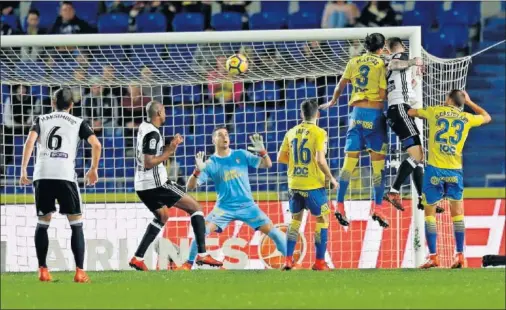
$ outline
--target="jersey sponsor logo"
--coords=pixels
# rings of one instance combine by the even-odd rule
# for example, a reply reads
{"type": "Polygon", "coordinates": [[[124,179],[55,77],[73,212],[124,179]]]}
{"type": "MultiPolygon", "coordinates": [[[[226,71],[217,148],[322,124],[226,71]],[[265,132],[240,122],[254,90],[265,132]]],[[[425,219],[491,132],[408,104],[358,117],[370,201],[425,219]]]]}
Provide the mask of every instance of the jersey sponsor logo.
{"type": "Polygon", "coordinates": [[[294,171],[293,176],[296,177],[308,177],[308,168],[306,167],[294,167],[294,171]]]}
{"type": "Polygon", "coordinates": [[[152,149],[156,149],[156,143],[157,143],[156,139],[151,139],[149,143],[149,148],[152,149]]]}
{"type": "Polygon", "coordinates": [[[51,152],[50,157],[53,158],[66,158],[64,159],[68,158],[68,154],[63,152],[51,152]]]}

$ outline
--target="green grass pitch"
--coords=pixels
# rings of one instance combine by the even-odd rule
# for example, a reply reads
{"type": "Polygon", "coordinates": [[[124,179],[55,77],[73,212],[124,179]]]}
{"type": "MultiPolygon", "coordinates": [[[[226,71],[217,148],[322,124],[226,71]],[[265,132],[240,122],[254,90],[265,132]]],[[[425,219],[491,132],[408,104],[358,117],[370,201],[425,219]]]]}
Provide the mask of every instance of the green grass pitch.
{"type": "Polygon", "coordinates": [[[189,272],[178,271],[142,272],[127,271],[119,272],[89,272],[92,284],[77,284],[72,282],[73,273],[63,272],[52,272],[54,283],[39,283],[35,273],[5,273],[1,275],[1,308],[67,308],[219,308],[385,308],[427,308],[480,309],[505,308],[505,268],[495,269],[437,270],[339,270],[327,272],[315,272],[307,270],[284,272],[275,270],[265,271],[250,271],[200,270],[189,272]]]}

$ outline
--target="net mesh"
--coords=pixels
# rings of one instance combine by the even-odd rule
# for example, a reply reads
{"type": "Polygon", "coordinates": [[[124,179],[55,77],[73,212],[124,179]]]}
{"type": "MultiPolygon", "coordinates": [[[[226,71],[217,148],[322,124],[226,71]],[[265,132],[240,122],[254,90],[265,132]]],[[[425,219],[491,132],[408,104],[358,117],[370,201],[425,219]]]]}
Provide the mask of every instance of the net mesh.
{"type": "MultiPolygon", "coordinates": [[[[23,144],[31,120],[35,115],[51,112],[51,94],[62,85],[72,86],[74,94],[73,114],[81,117],[91,124],[103,145],[103,155],[99,169],[100,181],[95,187],[83,187],[82,178],[90,162],[91,152],[85,142],[80,146],[75,164],[85,202],[84,213],[88,269],[124,269],[152,215],[135,197],[133,180],[136,127],[145,118],[143,106],[152,99],[164,102],[168,118],[161,131],[167,140],[177,132],[185,136],[185,142],[167,164],[170,178],[183,185],[194,168],[194,155],[199,151],[213,152],[211,133],[216,126],[226,124],[230,131],[233,148],[246,149],[249,135],[256,132],[263,134],[270,157],[274,159],[286,131],[300,122],[299,105],[305,98],[315,98],[321,103],[328,102],[349,58],[363,52],[362,42],[358,40],[328,41],[157,45],[2,48],[0,55],[2,75],[2,144],[5,164],[2,173],[2,196],[6,197],[1,210],[2,240],[6,245],[6,268],[11,271],[35,270],[36,258],[32,240],[36,219],[33,206],[32,187],[18,187],[23,144]],[[248,57],[250,70],[243,76],[231,77],[223,70],[226,57],[238,52],[248,57]]],[[[414,252],[419,232],[415,229],[410,200],[404,201],[407,211],[399,212],[387,206],[386,213],[392,226],[384,231],[369,216],[372,193],[371,167],[368,155],[364,152],[352,177],[346,205],[352,227],[345,229],[331,219],[327,259],[329,266],[336,268],[397,268],[414,266],[414,252]]],[[[208,246],[218,257],[227,258],[229,268],[277,268],[282,262],[269,239],[235,221],[222,234],[209,236],[208,246]],[[246,253],[248,258],[245,262],[230,253],[232,248],[246,253]]],[[[291,218],[288,212],[286,166],[275,163],[271,169],[250,170],[250,181],[258,203],[274,223],[284,228],[291,218]]],[[[469,59],[441,60],[424,53],[426,65],[423,80],[424,105],[440,104],[451,87],[464,88],[469,59]]],[[[350,88],[339,98],[339,105],[322,114],[318,124],[327,131],[329,138],[328,161],[333,174],[337,176],[344,158],[344,147],[350,109],[347,105],[350,88]]],[[[61,215],[55,215],[48,235],[52,239],[49,263],[56,269],[72,269],[69,226],[61,215]]],[[[173,208],[162,237],[179,247],[178,255],[184,257],[187,252],[186,244],[193,236],[187,215],[173,208]]],[[[314,260],[314,219],[307,217],[303,222],[298,251],[303,267],[310,267],[314,260]]],[[[403,155],[395,135],[390,133],[390,150],[387,160],[387,185],[391,184],[403,155]]],[[[440,220],[441,245],[449,258],[452,254],[451,221],[447,211],[440,220]]],[[[207,214],[215,204],[214,185],[208,184],[194,193],[207,214]]],[[[402,188],[406,198],[410,197],[410,187],[408,183],[402,188]]],[[[33,171],[33,158],[28,167],[29,176],[33,171]]],[[[335,200],[335,192],[329,192],[331,199],[335,200]]]]}

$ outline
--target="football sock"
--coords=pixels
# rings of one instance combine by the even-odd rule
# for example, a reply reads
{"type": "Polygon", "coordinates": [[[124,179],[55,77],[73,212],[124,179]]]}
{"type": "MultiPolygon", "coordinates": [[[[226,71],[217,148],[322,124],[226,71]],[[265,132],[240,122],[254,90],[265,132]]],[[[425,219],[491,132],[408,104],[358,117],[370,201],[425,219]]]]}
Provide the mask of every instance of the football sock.
{"type": "Polygon", "coordinates": [[[295,247],[299,234],[299,229],[301,225],[301,222],[297,220],[292,219],[288,229],[287,238],[286,237],[287,242],[286,251],[286,256],[293,256],[293,254],[295,247]]]}
{"type": "Polygon", "coordinates": [[[85,242],[83,230],[83,226],[82,219],[79,219],[74,221],[69,221],[72,233],[71,236],[71,248],[74,256],[76,267],[83,270],[85,251],[85,242]]]}
{"type": "MultiPolygon", "coordinates": [[[[191,264],[193,264],[198,251],[197,246],[196,238],[194,238],[191,243],[189,252],[189,256],[187,262],[191,264]]],[[[210,231],[207,225],[206,224],[206,229],[205,234],[207,237],[210,233],[210,231]]]]}
{"type": "Polygon", "coordinates": [[[47,256],[49,243],[48,234],[49,222],[39,220],[36,227],[34,239],[37,257],[38,259],[39,267],[47,268],[46,260],[47,256]]]}
{"type": "Polygon", "coordinates": [[[316,259],[324,259],[325,257],[326,250],[327,246],[328,232],[328,223],[316,223],[315,228],[315,245],[316,259]]]}
{"type": "Polygon", "coordinates": [[[153,220],[148,226],[135,254],[136,257],[142,259],[144,256],[150,244],[152,243],[159,233],[164,225],[162,222],[157,219],[153,219],[153,220]]]}
{"type": "Polygon", "coordinates": [[[429,254],[436,254],[437,252],[437,225],[435,216],[426,216],[425,219],[425,229],[426,239],[429,250],[429,254]]]}
{"type": "Polygon", "coordinates": [[[346,156],[345,157],[344,162],[342,168],[339,179],[339,187],[337,197],[337,202],[344,202],[344,198],[348,188],[351,176],[359,160],[358,158],[353,158],[346,156]]]}
{"type": "Polygon", "coordinates": [[[383,197],[385,184],[384,170],[385,164],[385,159],[377,161],[372,161],[373,174],[374,198],[376,206],[381,206],[383,201],[383,197]]]}
{"type": "Polygon", "coordinates": [[[454,232],[456,247],[456,252],[459,253],[463,253],[464,249],[465,236],[465,232],[464,215],[460,215],[452,217],[454,232]]]}
{"type": "Polygon", "coordinates": [[[420,162],[414,170],[413,175],[413,181],[417,192],[419,197],[423,196],[422,195],[423,178],[424,172],[424,167],[420,162]]]}
{"type": "Polygon", "coordinates": [[[286,256],[287,250],[287,243],[285,234],[282,233],[277,227],[273,227],[269,232],[268,235],[271,240],[275,243],[277,249],[281,252],[283,256],[286,256]]]}
{"type": "Polygon", "coordinates": [[[409,157],[403,161],[400,166],[397,172],[392,188],[393,189],[398,193],[402,185],[406,179],[414,170],[417,166],[416,162],[413,158],[409,157]]]}
{"type": "Polygon", "coordinates": [[[194,212],[191,216],[191,223],[194,233],[197,246],[198,253],[201,254],[206,253],[206,245],[205,241],[206,233],[206,227],[204,217],[204,215],[202,211],[196,211],[198,212],[194,212]]]}

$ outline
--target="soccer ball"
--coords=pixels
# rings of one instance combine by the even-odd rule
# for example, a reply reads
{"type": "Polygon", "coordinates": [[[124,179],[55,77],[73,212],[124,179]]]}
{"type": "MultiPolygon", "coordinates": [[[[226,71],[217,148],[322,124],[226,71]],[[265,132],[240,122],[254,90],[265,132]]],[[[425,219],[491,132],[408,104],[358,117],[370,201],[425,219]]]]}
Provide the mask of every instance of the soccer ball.
{"type": "Polygon", "coordinates": [[[236,54],[229,57],[226,62],[226,69],[229,73],[231,75],[236,75],[245,73],[248,69],[248,61],[246,57],[240,54],[236,54]]]}

